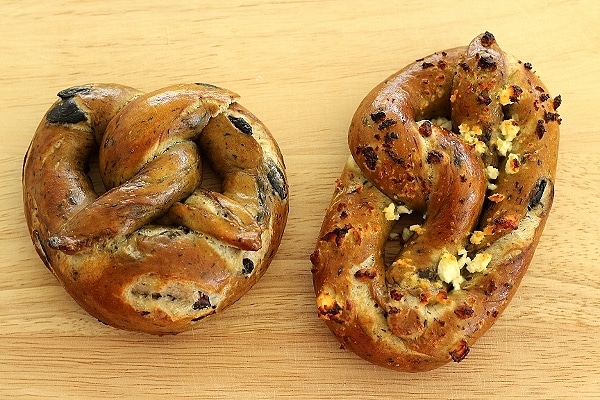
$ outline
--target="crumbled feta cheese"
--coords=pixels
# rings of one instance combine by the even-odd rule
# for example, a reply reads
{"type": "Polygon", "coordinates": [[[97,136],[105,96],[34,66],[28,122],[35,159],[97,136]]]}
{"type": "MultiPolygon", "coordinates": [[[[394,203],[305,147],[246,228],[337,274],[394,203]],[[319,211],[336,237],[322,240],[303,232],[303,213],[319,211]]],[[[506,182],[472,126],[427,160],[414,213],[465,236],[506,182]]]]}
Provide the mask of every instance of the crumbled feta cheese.
{"type": "Polygon", "coordinates": [[[514,174],[518,172],[520,168],[521,164],[521,162],[519,156],[513,153],[510,153],[506,161],[505,169],[506,173],[510,174],[514,174]]]}
{"type": "Polygon", "coordinates": [[[475,245],[476,245],[480,244],[483,240],[485,235],[483,231],[474,231],[469,240],[471,241],[469,242],[475,245]]]}
{"type": "Polygon", "coordinates": [[[498,203],[504,200],[505,198],[506,197],[502,194],[500,193],[496,193],[487,197],[491,202],[498,203]]]}
{"type": "Polygon", "coordinates": [[[475,145],[475,150],[478,155],[482,155],[482,154],[486,153],[487,149],[487,145],[482,141],[478,140],[474,145],[475,145]]]}
{"type": "Polygon", "coordinates": [[[479,141],[478,137],[482,135],[482,131],[479,126],[475,125],[471,127],[464,123],[459,126],[459,133],[461,137],[467,144],[476,145],[479,141]]]}
{"type": "Polygon", "coordinates": [[[414,224],[416,225],[412,225],[409,227],[409,231],[414,232],[419,235],[421,235],[423,234],[425,230],[420,226],[422,225],[414,224]]]}
{"type": "Polygon", "coordinates": [[[486,269],[492,258],[491,254],[483,252],[484,253],[478,253],[474,258],[467,266],[467,270],[472,273],[478,272],[482,272],[486,269]]]}
{"type": "Polygon", "coordinates": [[[503,136],[504,136],[506,140],[511,141],[515,138],[517,134],[520,130],[520,128],[515,120],[511,119],[507,120],[504,120],[500,125],[501,132],[503,136]]]}
{"type": "Polygon", "coordinates": [[[405,243],[413,234],[409,229],[405,227],[402,232],[402,238],[405,243]]]}
{"type": "Polygon", "coordinates": [[[499,154],[505,157],[512,148],[512,142],[516,137],[520,129],[517,123],[512,119],[504,120],[500,125],[501,136],[505,139],[497,138],[495,144],[499,154]]]}
{"type": "Polygon", "coordinates": [[[449,284],[452,283],[455,290],[460,290],[460,285],[464,280],[460,273],[460,268],[457,260],[455,256],[446,251],[443,253],[438,265],[437,271],[438,275],[442,281],[449,284]]]}
{"type": "Polygon", "coordinates": [[[492,183],[488,183],[487,188],[488,189],[492,191],[497,189],[497,185],[492,183]]]}
{"type": "Polygon", "coordinates": [[[439,126],[443,128],[448,130],[452,130],[452,121],[444,117],[437,117],[439,118],[435,118],[431,119],[431,123],[434,125],[439,126]]]}
{"type": "Polygon", "coordinates": [[[506,156],[508,152],[512,149],[512,143],[511,141],[503,140],[499,138],[497,138],[495,143],[498,153],[503,156],[506,156]]]}
{"type": "MultiPolygon", "coordinates": [[[[463,248],[458,251],[456,256],[445,250],[442,255],[438,264],[437,271],[439,278],[444,282],[453,285],[454,290],[459,290],[461,289],[460,285],[465,281],[461,274],[461,269],[465,267],[471,273],[481,272],[485,271],[492,258],[491,254],[485,252],[476,254],[476,256],[472,260],[467,256],[467,251],[463,248]],[[461,257],[457,259],[457,256],[461,257]]],[[[483,238],[483,233],[481,233],[481,237],[483,238]]]]}
{"type": "Polygon", "coordinates": [[[410,214],[413,212],[409,208],[404,205],[397,205],[393,203],[390,203],[383,211],[385,218],[390,221],[394,220],[398,220],[402,214],[410,214]]]}
{"type": "Polygon", "coordinates": [[[486,177],[491,180],[497,179],[499,175],[499,173],[498,169],[492,166],[487,166],[485,169],[486,177]]]}
{"type": "Polygon", "coordinates": [[[500,104],[504,106],[515,102],[515,100],[518,101],[520,94],[516,87],[511,85],[507,87],[500,92],[498,97],[500,104]]]}

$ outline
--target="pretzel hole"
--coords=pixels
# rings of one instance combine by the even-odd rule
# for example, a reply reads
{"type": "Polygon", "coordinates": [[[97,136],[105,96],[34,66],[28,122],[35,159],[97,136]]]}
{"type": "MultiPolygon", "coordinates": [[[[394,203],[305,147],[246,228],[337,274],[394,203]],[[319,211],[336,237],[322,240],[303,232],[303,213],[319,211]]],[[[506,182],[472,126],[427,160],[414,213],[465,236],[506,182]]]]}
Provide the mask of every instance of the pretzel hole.
{"type": "Polygon", "coordinates": [[[423,214],[414,211],[412,214],[403,214],[401,218],[395,223],[391,230],[384,247],[384,257],[385,265],[388,266],[396,260],[400,252],[406,243],[418,233],[414,232],[410,232],[410,227],[420,225],[424,222],[423,214]],[[407,238],[407,231],[411,233],[407,238]]]}
{"type": "Polygon", "coordinates": [[[206,157],[201,157],[202,163],[202,176],[200,186],[202,189],[218,192],[222,192],[223,179],[219,176],[206,159],[206,157]]]}
{"type": "Polygon", "coordinates": [[[94,154],[89,161],[87,174],[91,181],[94,192],[99,196],[103,194],[107,191],[104,185],[100,175],[98,155],[94,154]]]}

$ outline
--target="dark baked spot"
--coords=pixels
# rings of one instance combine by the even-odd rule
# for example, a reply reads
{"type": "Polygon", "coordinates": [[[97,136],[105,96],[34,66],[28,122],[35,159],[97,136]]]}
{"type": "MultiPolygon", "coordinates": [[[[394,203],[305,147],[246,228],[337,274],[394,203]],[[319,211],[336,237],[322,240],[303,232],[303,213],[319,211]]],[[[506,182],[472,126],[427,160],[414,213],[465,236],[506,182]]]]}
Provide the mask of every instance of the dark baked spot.
{"type": "Polygon", "coordinates": [[[423,62],[422,64],[422,68],[425,69],[430,68],[434,66],[434,64],[429,62],[423,62]]]}
{"type": "Polygon", "coordinates": [[[320,256],[320,252],[317,248],[310,256],[310,260],[312,265],[316,265],[320,263],[321,259],[320,256]]]}
{"type": "Polygon", "coordinates": [[[487,31],[482,35],[481,40],[481,42],[482,46],[487,47],[488,47],[492,46],[495,42],[495,38],[493,34],[487,31]]]}
{"type": "Polygon", "coordinates": [[[474,315],[474,311],[471,307],[466,304],[464,304],[454,309],[454,313],[458,318],[462,319],[466,319],[470,318],[474,315]]]}
{"type": "Polygon", "coordinates": [[[528,210],[531,210],[536,207],[540,203],[548,182],[544,179],[540,179],[537,183],[535,187],[533,188],[528,205],[528,210]]]}
{"type": "Polygon", "coordinates": [[[211,307],[211,305],[209,297],[204,293],[199,291],[198,293],[199,297],[197,301],[191,307],[195,310],[199,310],[204,309],[211,307]]]}
{"type": "Polygon", "coordinates": [[[428,164],[436,164],[440,162],[443,158],[443,154],[440,152],[436,150],[432,150],[428,152],[426,160],[428,164]]]}
{"type": "Polygon", "coordinates": [[[546,111],[544,114],[544,119],[546,123],[553,121],[560,123],[561,122],[560,115],[557,113],[550,112],[546,111]]]}
{"type": "Polygon", "coordinates": [[[544,125],[544,121],[540,119],[541,120],[538,120],[535,131],[539,139],[542,139],[546,131],[546,129],[544,125]]]}
{"type": "Polygon", "coordinates": [[[396,124],[398,122],[392,119],[385,119],[379,124],[378,129],[381,131],[386,129],[396,124]]]}
{"type": "Polygon", "coordinates": [[[73,98],[68,98],[61,101],[54,106],[47,114],[46,118],[49,123],[73,124],[87,120],[85,113],[81,110],[73,98]]]}
{"type": "Polygon", "coordinates": [[[459,362],[463,360],[468,354],[470,350],[469,346],[466,340],[463,339],[459,344],[458,347],[449,353],[451,357],[454,362],[459,362]]]}
{"type": "Polygon", "coordinates": [[[478,105],[479,104],[486,105],[486,106],[491,104],[492,100],[487,90],[480,92],[477,98],[478,105]]]}
{"type": "Polygon", "coordinates": [[[266,163],[267,171],[267,177],[269,182],[271,186],[282,200],[287,198],[288,194],[288,190],[286,181],[284,173],[280,169],[276,164],[271,161],[266,163]]]}
{"type": "Polygon", "coordinates": [[[375,278],[377,274],[375,270],[368,268],[365,268],[358,270],[354,275],[355,278],[361,281],[366,281],[371,280],[375,278]]]}
{"type": "Polygon", "coordinates": [[[485,71],[489,71],[491,72],[496,70],[497,69],[497,65],[496,63],[491,56],[482,55],[479,59],[477,64],[479,68],[480,68],[485,71]]]}
{"type": "Polygon", "coordinates": [[[391,149],[385,149],[385,152],[390,158],[393,162],[400,165],[404,165],[405,161],[406,160],[402,157],[398,156],[396,152],[391,149]]]}
{"type": "Polygon", "coordinates": [[[431,136],[432,132],[432,125],[430,121],[426,120],[419,126],[419,128],[418,129],[420,134],[424,137],[428,137],[431,136]]]}
{"type": "Polygon", "coordinates": [[[326,234],[321,238],[322,241],[331,242],[335,242],[336,246],[340,247],[344,238],[348,232],[353,226],[347,224],[343,227],[338,227],[334,229],[326,234]]]}
{"type": "Polygon", "coordinates": [[[253,132],[252,127],[244,118],[240,117],[235,117],[230,115],[228,118],[235,127],[243,133],[248,135],[252,135],[253,132]]]}
{"type": "Polygon", "coordinates": [[[242,274],[247,275],[251,273],[254,269],[254,263],[251,259],[247,258],[243,258],[242,262],[243,266],[242,270],[242,274]]]}
{"type": "Polygon", "coordinates": [[[87,94],[91,93],[92,89],[91,87],[83,86],[75,86],[58,92],[57,96],[64,100],[74,97],[76,95],[87,94]]]}
{"type": "Polygon", "coordinates": [[[518,103],[520,97],[523,92],[523,90],[520,86],[516,85],[512,85],[512,94],[509,98],[511,102],[516,103],[518,103]]]}
{"type": "Polygon", "coordinates": [[[470,68],[469,69],[469,65],[465,62],[460,62],[459,65],[465,72],[468,72],[470,68]]]}
{"type": "Polygon", "coordinates": [[[386,116],[385,112],[384,112],[380,110],[370,114],[370,116],[373,122],[380,122],[384,120],[386,116]]]}
{"type": "Polygon", "coordinates": [[[399,301],[404,297],[402,293],[399,291],[395,289],[391,289],[390,292],[390,297],[392,300],[399,301]]]}
{"type": "Polygon", "coordinates": [[[560,105],[561,105],[562,101],[560,94],[553,99],[553,106],[554,110],[557,110],[560,105]]]}
{"type": "Polygon", "coordinates": [[[360,149],[360,152],[363,156],[365,158],[365,162],[367,166],[370,170],[375,170],[377,161],[378,161],[378,157],[377,154],[373,148],[369,146],[367,146],[360,149]]]}
{"type": "Polygon", "coordinates": [[[531,63],[529,62],[525,62],[523,65],[525,69],[530,70],[532,70],[533,67],[531,63]]]}

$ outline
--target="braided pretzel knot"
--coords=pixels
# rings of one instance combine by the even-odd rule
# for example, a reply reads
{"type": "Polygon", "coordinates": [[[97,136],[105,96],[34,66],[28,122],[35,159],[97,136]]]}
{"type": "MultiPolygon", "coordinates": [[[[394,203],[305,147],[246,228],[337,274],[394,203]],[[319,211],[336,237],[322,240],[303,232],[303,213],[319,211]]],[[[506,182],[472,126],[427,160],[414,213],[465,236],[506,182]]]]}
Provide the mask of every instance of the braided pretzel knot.
{"type": "Polygon", "coordinates": [[[349,129],[349,145],[353,155],[346,164],[325,217],[317,246],[311,257],[313,276],[319,314],[345,347],[375,364],[403,371],[421,371],[433,369],[451,360],[458,362],[466,356],[472,343],[490,327],[512,297],[532,257],[552,204],[560,119],[556,111],[561,97],[552,99],[528,63],[524,64],[501,52],[492,34],[485,32],[467,46],[433,54],[406,67],[377,86],[358,107],[349,129]],[[414,211],[424,214],[424,223],[404,229],[404,243],[395,260],[385,265],[385,247],[399,216],[414,211]]]}
{"type": "Polygon", "coordinates": [[[93,316],[114,327],[157,334],[175,333],[190,329],[196,321],[223,309],[237,300],[264,274],[279,245],[288,214],[288,194],[283,160],[275,140],[258,119],[236,102],[237,94],[209,85],[192,84],[168,87],[148,94],[121,85],[87,85],[64,90],[39,125],[25,160],[23,177],[25,212],[31,236],[40,257],[74,299],[93,316]],[[222,193],[200,188],[202,167],[199,149],[222,180],[222,193]],[[87,173],[91,158],[96,152],[105,193],[98,195],[87,173]]]}

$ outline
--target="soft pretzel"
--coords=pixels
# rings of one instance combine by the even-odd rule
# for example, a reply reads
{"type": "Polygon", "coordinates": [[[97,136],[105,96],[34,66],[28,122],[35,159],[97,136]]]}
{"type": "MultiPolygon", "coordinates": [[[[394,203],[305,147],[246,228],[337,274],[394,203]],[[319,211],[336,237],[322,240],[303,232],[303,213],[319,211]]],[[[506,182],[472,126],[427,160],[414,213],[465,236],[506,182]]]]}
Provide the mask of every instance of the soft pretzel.
{"type": "Polygon", "coordinates": [[[118,328],[157,334],[176,333],[190,329],[196,322],[227,307],[240,298],[263,275],[278,249],[288,215],[288,189],[282,156],[274,138],[257,118],[237,103],[237,94],[205,84],[176,85],[145,94],[126,86],[92,84],[63,90],[38,127],[24,161],[23,181],[25,213],[32,240],[41,259],[78,303],[100,321],[118,328]],[[201,153],[222,180],[222,193],[200,187],[202,171],[201,153]],[[98,161],[101,178],[107,191],[99,195],[87,173],[94,158],[98,161]]]}
{"type": "Polygon", "coordinates": [[[391,76],[372,90],[358,107],[349,129],[349,146],[353,157],[348,160],[326,213],[316,248],[311,257],[314,286],[319,313],[344,347],[375,364],[396,370],[413,372],[434,369],[452,360],[458,362],[464,359],[473,344],[495,321],[513,296],[530,262],[552,204],[558,146],[560,118],[556,110],[560,104],[560,96],[553,98],[529,65],[502,53],[491,33],[486,32],[473,40],[469,46],[438,52],[415,62],[391,76]],[[385,263],[386,244],[391,237],[400,235],[400,215],[413,212],[424,217],[422,223],[402,229],[403,245],[394,261],[385,263]]]}

